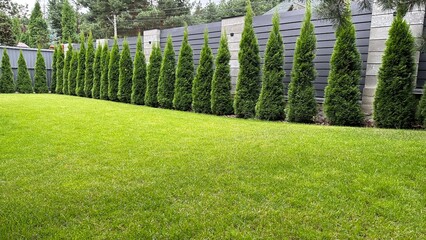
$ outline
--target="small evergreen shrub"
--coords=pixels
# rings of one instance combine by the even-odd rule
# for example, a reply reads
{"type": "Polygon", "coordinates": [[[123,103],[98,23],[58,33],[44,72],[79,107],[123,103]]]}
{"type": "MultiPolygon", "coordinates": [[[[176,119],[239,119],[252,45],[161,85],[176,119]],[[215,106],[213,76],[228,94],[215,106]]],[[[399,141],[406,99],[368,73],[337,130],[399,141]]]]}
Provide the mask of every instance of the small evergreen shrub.
{"type": "Polygon", "coordinates": [[[50,82],[49,87],[51,93],[55,93],[56,88],[57,70],[56,64],[57,60],[57,58],[59,50],[59,46],[55,45],[54,50],[52,61],[52,73],[50,82]]]}
{"type": "Polygon", "coordinates": [[[108,75],[108,99],[112,101],[118,101],[117,92],[118,92],[118,88],[119,74],[120,70],[119,68],[120,56],[119,49],[117,41],[115,38],[114,43],[114,44],[110,53],[110,57],[108,75]]]}
{"type": "Polygon", "coordinates": [[[4,48],[2,58],[1,67],[0,88],[0,93],[14,93],[15,91],[14,76],[11,65],[9,56],[7,52],[6,48],[4,48]]]}
{"type": "MultiPolygon", "coordinates": [[[[69,95],[76,95],[76,81],[78,69],[79,53],[79,51],[73,51],[72,54],[71,62],[70,63],[70,69],[68,75],[68,87],[69,95]]],[[[71,54],[71,52],[68,53],[71,54]]]]}
{"type": "Polygon", "coordinates": [[[95,55],[94,45],[93,40],[92,34],[93,33],[89,32],[89,37],[88,37],[86,54],[85,61],[85,65],[84,86],[84,92],[86,97],[90,98],[92,97],[93,79],[93,66],[95,55]]]}
{"type": "Polygon", "coordinates": [[[158,85],[162,60],[162,55],[160,47],[156,44],[152,47],[152,51],[149,59],[149,63],[147,71],[147,83],[145,97],[145,105],[153,107],[157,107],[158,105],[157,97],[158,85]]]}
{"type": "Polygon", "coordinates": [[[132,59],[130,53],[129,45],[126,39],[123,42],[123,49],[122,49],[120,58],[119,63],[119,80],[117,96],[120,101],[126,103],[131,103],[132,83],[133,64],[132,59]]]}
{"type": "Polygon", "coordinates": [[[131,103],[133,104],[142,105],[144,104],[144,100],[146,88],[146,66],[144,52],[143,53],[142,39],[140,35],[139,34],[137,41],[136,51],[135,55],[133,71],[132,82],[132,86],[131,103]]]}
{"type": "Polygon", "coordinates": [[[101,67],[101,71],[100,90],[100,99],[107,100],[108,100],[108,77],[109,63],[110,55],[108,45],[106,42],[103,47],[102,51],[101,62],[102,60],[101,67]]]}
{"type": "Polygon", "coordinates": [[[160,76],[158,82],[158,90],[157,97],[158,103],[161,108],[166,108],[171,109],[173,106],[173,100],[175,80],[175,71],[176,73],[175,64],[175,54],[174,50],[171,36],[168,36],[167,43],[164,52],[164,56],[162,60],[162,63],[160,72],[160,76]]]}
{"type": "Polygon", "coordinates": [[[65,59],[63,75],[63,88],[62,92],[65,94],[69,95],[70,94],[69,87],[69,73],[70,69],[72,72],[71,65],[71,61],[73,56],[73,52],[72,41],[70,37],[68,40],[68,49],[65,55],[65,59]]]}
{"type": "Polygon", "coordinates": [[[35,71],[34,80],[34,92],[37,93],[48,93],[47,78],[45,61],[40,48],[38,48],[36,59],[35,71]]]}
{"type": "Polygon", "coordinates": [[[20,93],[33,93],[31,78],[27,68],[26,62],[23,56],[22,50],[21,49],[20,54],[18,60],[18,73],[17,78],[16,91],[20,93]]]}
{"type": "Polygon", "coordinates": [[[95,57],[93,65],[93,79],[92,96],[93,98],[98,99],[100,98],[100,84],[102,69],[100,68],[102,68],[101,64],[102,46],[97,46],[96,50],[95,57]]]}
{"type": "Polygon", "coordinates": [[[55,92],[58,94],[62,94],[63,86],[63,80],[64,62],[64,52],[62,46],[60,46],[60,48],[58,52],[57,58],[56,69],[57,67],[56,76],[56,87],[55,92]]]}
{"type": "Polygon", "coordinates": [[[85,68],[86,58],[85,38],[83,33],[81,33],[80,38],[80,45],[78,61],[78,65],[76,81],[76,89],[75,91],[77,96],[85,96],[84,87],[85,68]]]}

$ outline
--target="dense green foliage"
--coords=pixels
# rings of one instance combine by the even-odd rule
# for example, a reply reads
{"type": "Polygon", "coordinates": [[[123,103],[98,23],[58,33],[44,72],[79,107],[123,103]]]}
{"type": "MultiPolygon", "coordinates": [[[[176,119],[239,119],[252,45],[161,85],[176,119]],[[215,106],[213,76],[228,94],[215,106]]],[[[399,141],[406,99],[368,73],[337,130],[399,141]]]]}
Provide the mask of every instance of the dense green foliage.
{"type": "Polygon", "coordinates": [[[187,111],[191,110],[192,96],[192,84],[194,76],[193,52],[188,40],[188,32],[187,27],[185,27],[183,40],[181,46],[178,59],[176,74],[176,78],[174,90],[173,107],[178,110],[187,111]]]}
{"type": "Polygon", "coordinates": [[[63,88],[62,92],[65,94],[69,95],[70,94],[69,87],[69,72],[71,71],[75,71],[75,69],[72,69],[71,66],[71,62],[73,55],[73,50],[72,41],[70,37],[68,40],[68,47],[67,51],[65,55],[64,67],[63,76],[63,88]]]}
{"type": "Polygon", "coordinates": [[[120,57],[119,48],[118,46],[117,39],[114,39],[114,44],[110,53],[109,67],[108,72],[108,99],[112,101],[118,101],[117,93],[118,91],[118,87],[120,68],[119,69],[120,57]]]}
{"type": "Polygon", "coordinates": [[[14,73],[13,73],[10,61],[10,58],[7,52],[6,48],[4,48],[2,58],[1,64],[0,89],[0,93],[14,93],[15,91],[14,77],[14,73]]]}
{"type": "Polygon", "coordinates": [[[158,44],[155,44],[152,49],[152,51],[149,60],[149,64],[147,70],[147,81],[145,97],[145,105],[153,107],[157,107],[158,105],[157,97],[158,87],[158,81],[159,79],[162,60],[162,55],[160,47],[158,44]]]}
{"type": "Polygon", "coordinates": [[[74,9],[71,5],[68,0],[62,0],[61,19],[61,35],[63,40],[65,41],[65,40],[70,38],[74,40],[77,40],[77,34],[76,36],[77,30],[77,18],[76,13],[74,9]]]}
{"type": "Polygon", "coordinates": [[[256,107],[256,117],[260,119],[269,120],[283,120],[285,117],[284,109],[285,105],[284,96],[284,86],[283,79],[285,75],[284,66],[284,45],[279,27],[280,25],[278,12],[276,12],[272,19],[273,26],[267,43],[264,56],[263,75],[261,91],[256,107]]]}
{"type": "Polygon", "coordinates": [[[93,33],[89,32],[89,36],[87,42],[87,47],[85,61],[85,65],[84,86],[84,90],[85,96],[90,98],[92,97],[93,79],[93,66],[95,55],[94,45],[93,40],[92,34],[93,33]]]}
{"type": "Polygon", "coordinates": [[[376,126],[386,128],[411,128],[415,122],[416,105],[414,96],[412,92],[414,87],[415,64],[413,54],[415,47],[414,39],[410,31],[409,26],[401,15],[396,16],[389,31],[389,37],[386,42],[386,46],[382,60],[382,64],[379,70],[378,80],[378,84],[375,95],[374,106],[374,118],[376,126]]]}
{"type": "Polygon", "coordinates": [[[59,49],[59,51],[58,51],[56,67],[57,68],[56,73],[56,87],[55,92],[58,94],[63,94],[63,80],[64,62],[64,50],[62,46],[60,44],[59,49]]]}
{"type": "Polygon", "coordinates": [[[234,111],[237,117],[246,118],[255,117],[255,106],[258,99],[261,87],[260,62],[259,49],[253,26],[253,12],[251,6],[250,1],[248,0],[247,4],[243,30],[239,48],[238,58],[239,62],[239,70],[234,101],[234,111]]]}
{"type": "Polygon", "coordinates": [[[314,63],[316,47],[316,38],[314,30],[314,26],[311,21],[311,9],[309,4],[305,14],[305,18],[302,26],[300,35],[296,43],[296,47],[293,60],[293,66],[291,74],[291,81],[289,85],[287,109],[286,109],[288,121],[293,122],[308,123],[312,123],[317,113],[317,106],[315,98],[315,92],[313,84],[316,77],[316,71],[314,63]]]}
{"type": "Polygon", "coordinates": [[[158,103],[161,108],[166,108],[171,109],[173,106],[173,100],[176,71],[175,66],[175,53],[173,47],[172,38],[169,34],[164,52],[164,55],[162,61],[159,80],[158,81],[158,86],[157,99],[158,103]]]}
{"type": "Polygon", "coordinates": [[[73,51],[71,60],[70,65],[70,70],[68,76],[68,90],[70,95],[76,95],[76,84],[77,76],[78,70],[77,72],[78,67],[79,57],[79,51],[73,51]]]}
{"type": "Polygon", "coordinates": [[[53,56],[52,59],[52,71],[51,78],[49,86],[49,89],[51,93],[55,93],[56,88],[57,74],[57,69],[56,64],[57,66],[57,60],[59,52],[59,45],[55,45],[54,50],[53,56]]]}
{"type": "Polygon", "coordinates": [[[231,85],[230,64],[229,66],[230,58],[230,53],[227,40],[226,33],[223,33],[221,37],[218,52],[215,61],[215,68],[212,82],[211,99],[211,110],[213,114],[218,115],[228,115],[233,113],[232,99],[231,94],[231,85]]]}
{"type": "Polygon", "coordinates": [[[142,40],[141,36],[139,34],[137,41],[136,51],[134,61],[134,63],[132,81],[132,86],[131,103],[140,105],[144,104],[144,100],[146,89],[146,66],[145,57],[143,49],[142,40]]]}
{"type": "Polygon", "coordinates": [[[20,54],[18,60],[18,72],[16,82],[16,91],[20,93],[33,93],[33,89],[30,75],[27,68],[26,62],[23,56],[22,50],[20,50],[20,54]]]}
{"type": "Polygon", "coordinates": [[[423,127],[426,128],[426,82],[423,88],[423,94],[420,100],[417,111],[418,117],[418,121],[419,119],[420,124],[423,124],[423,127]]]}
{"type": "Polygon", "coordinates": [[[49,40],[49,36],[48,27],[46,22],[43,16],[40,5],[38,1],[36,1],[35,5],[30,17],[28,26],[29,46],[35,48],[39,46],[43,47],[43,48],[48,46],[49,40]]]}
{"type": "Polygon", "coordinates": [[[123,46],[120,57],[119,64],[119,79],[117,96],[120,101],[126,103],[130,103],[131,101],[132,87],[132,82],[133,64],[132,59],[130,53],[129,45],[126,39],[123,42],[123,46]]]}
{"type": "Polygon", "coordinates": [[[85,96],[84,89],[85,76],[86,62],[86,55],[85,40],[84,33],[81,33],[80,38],[80,45],[78,61],[78,65],[76,81],[76,89],[75,91],[77,96],[85,96]]]}
{"type": "Polygon", "coordinates": [[[35,69],[34,80],[34,92],[37,93],[47,93],[48,91],[47,80],[46,67],[44,58],[41,52],[41,51],[40,47],[37,52],[35,69]]]}
{"type": "Polygon", "coordinates": [[[108,100],[108,77],[109,65],[110,55],[108,45],[106,42],[103,47],[102,51],[101,62],[102,60],[101,66],[101,70],[100,89],[100,99],[108,100]]]}
{"type": "Polygon", "coordinates": [[[93,98],[98,99],[100,98],[100,84],[102,72],[102,58],[101,60],[102,54],[102,46],[100,45],[98,45],[96,49],[95,57],[93,65],[93,79],[92,96],[93,98]]]}
{"type": "Polygon", "coordinates": [[[13,46],[15,46],[16,42],[16,36],[13,30],[13,24],[11,18],[2,12],[0,12],[0,45],[13,46]]]}
{"type": "Polygon", "coordinates": [[[208,30],[206,29],[204,33],[204,44],[200,54],[200,59],[195,78],[194,79],[192,93],[193,95],[192,108],[195,112],[202,113],[211,113],[211,85],[213,77],[214,68],[213,63],[213,54],[211,49],[208,44],[208,30]]]}
{"type": "Polygon", "coordinates": [[[355,28],[352,22],[350,9],[348,5],[346,8],[346,20],[339,25],[336,34],[336,40],[333,51],[330,64],[330,70],[328,78],[328,84],[325,90],[324,112],[331,125],[360,126],[363,122],[363,115],[361,111],[361,107],[359,102],[361,94],[359,87],[361,76],[361,57],[356,45],[356,37],[355,28]]]}

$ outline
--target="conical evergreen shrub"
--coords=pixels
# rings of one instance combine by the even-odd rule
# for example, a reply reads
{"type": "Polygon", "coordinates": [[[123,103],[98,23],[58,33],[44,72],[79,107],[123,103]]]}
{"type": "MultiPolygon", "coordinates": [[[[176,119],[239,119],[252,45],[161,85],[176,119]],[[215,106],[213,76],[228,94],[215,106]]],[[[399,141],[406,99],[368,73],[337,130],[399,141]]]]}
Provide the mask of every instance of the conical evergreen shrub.
{"type": "Polygon", "coordinates": [[[76,89],[75,91],[77,96],[81,96],[81,97],[85,96],[84,88],[85,76],[85,72],[86,66],[85,68],[86,60],[86,53],[85,42],[85,38],[83,33],[81,33],[80,38],[80,45],[78,61],[78,65],[76,81],[76,89]]]}
{"type": "Polygon", "coordinates": [[[118,46],[117,39],[114,39],[114,44],[110,53],[110,57],[108,75],[108,99],[112,101],[118,101],[117,93],[118,91],[119,74],[120,70],[119,68],[120,58],[119,48],[118,46]]]}
{"type": "Polygon", "coordinates": [[[317,113],[317,107],[315,97],[315,92],[313,83],[316,77],[316,71],[314,63],[316,47],[316,37],[314,31],[314,26],[311,21],[311,7],[310,2],[308,2],[305,14],[305,18],[301,30],[300,36],[297,40],[293,63],[293,68],[291,74],[291,80],[289,85],[287,109],[287,118],[289,122],[312,123],[317,113]]]}
{"type": "Polygon", "coordinates": [[[158,85],[162,60],[162,55],[161,50],[159,45],[155,44],[152,49],[152,51],[149,59],[149,63],[147,71],[147,83],[145,97],[145,105],[153,107],[157,107],[158,105],[157,97],[158,85]]]}
{"type": "Polygon", "coordinates": [[[85,61],[85,66],[84,87],[84,92],[86,97],[90,98],[92,97],[93,79],[93,66],[95,55],[94,45],[93,40],[92,34],[93,33],[89,32],[89,37],[88,37],[86,54],[85,61]]]}
{"type": "Polygon", "coordinates": [[[234,98],[234,110],[237,117],[244,118],[250,118],[255,116],[255,106],[259,96],[261,85],[259,48],[252,24],[253,18],[253,13],[250,1],[248,0],[247,3],[245,20],[242,35],[238,57],[240,67],[237,81],[235,97],[234,98]]]}
{"type": "Polygon", "coordinates": [[[47,78],[45,61],[40,48],[38,48],[36,59],[35,71],[34,80],[34,92],[37,93],[48,93],[47,78]]]}
{"type": "Polygon", "coordinates": [[[57,58],[59,51],[59,46],[55,45],[54,50],[54,51],[52,59],[52,64],[51,79],[49,84],[49,88],[51,93],[55,93],[56,88],[57,70],[56,63],[57,65],[57,58]]]}
{"type": "Polygon", "coordinates": [[[98,99],[100,98],[100,83],[102,71],[101,61],[102,51],[102,46],[98,45],[96,49],[95,57],[93,65],[93,79],[92,96],[93,98],[98,99]]]}
{"type": "Polygon", "coordinates": [[[230,62],[230,57],[231,57],[227,41],[226,32],[221,37],[218,52],[215,61],[215,68],[212,82],[211,99],[211,110],[213,114],[218,115],[228,115],[233,113],[233,109],[231,93],[231,87],[230,62]]]}
{"type": "Polygon", "coordinates": [[[57,58],[56,69],[57,67],[56,76],[56,87],[55,92],[58,94],[62,94],[63,86],[63,80],[64,62],[64,51],[61,45],[60,48],[58,52],[57,58]]]}
{"type": "Polygon", "coordinates": [[[140,35],[139,34],[137,41],[136,51],[134,61],[134,63],[132,81],[132,86],[131,103],[133,104],[142,105],[144,104],[144,100],[146,88],[146,66],[144,52],[143,53],[142,39],[140,35]]]}
{"type": "Polygon", "coordinates": [[[16,84],[16,91],[20,93],[33,93],[31,78],[27,68],[26,62],[23,56],[22,50],[20,50],[20,54],[18,60],[18,72],[16,84]]]}
{"type": "Polygon", "coordinates": [[[117,96],[120,101],[126,103],[130,103],[131,101],[132,87],[132,82],[133,64],[132,59],[130,53],[129,45],[126,39],[123,42],[123,48],[121,52],[119,64],[119,80],[117,96]]]}
{"type": "Polygon", "coordinates": [[[412,92],[414,87],[413,82],[414,82],[415,66],[413,55],[415,47],[414,39],[411,33],[408,25],[401,14],[398,14],[393,21],[389,33],[389,37],[386,42],[386,46],[382,60],[382,64],[379,70],[378,80],[378,84],[375,95],[374,106],[374,118],[376,126],[384,128],[411,128],[415,122],[416,105],[414,96],[412,92]]]}
{"type": "MultiPolygon", "coordinates": [[[[68,75],[68,87],[69,95],[76,95],[76,82],[78,70],[79,52],[80,51],[73,51],[69,69],[70,69],[68,75]]],[[[71,54],[71,52],[68,53],[71,54]]]]}
{"type": "Polygon", "coordinates": [[[338,27],[336,33],[336,40],[332,54],[328,79],[328,85],[325,89],[325,93],[324,112],[329,122],[333,125],[360,126],[363,122],[363,116],[359,100],[361,95],[359,87],[361,76],[361,57],[356,45],[356,35],[354,26],[352,22],[350,8],[348,4],[345,11],[345,18],[338,27]]]}
{"type": "Polygon", "coordinates": [[[425,129],[426,127],[426,82],[423,88],[423,94],[419,103],[417,111],[420,124],[422,124],[425,129]]]}
{"type": "Polygon", "coordinates": [[[14,76],[14,74],[12,70],[9,56],[7,52],[6,48],[4,48],[2,58],[1,67],[0,88],[0,93],[14,93],[15,91],[14,76]]]}
{"type": "Polygon", "coordinates": [[[213,64],[213,54],[211,49],[208,44],[208,30],[206,29],[204,33],[204,43],[203,47],[201,51],[199,63],[196,75],[194,79],[192,92],[193,94],[192,108],[195,112],[202,113],[211,113],[211,84],[212,82],[214,69],[213,64]]]}
{"type": "Polygon", "coordinates": [[[71,69],[71,61],[73,56],[73,52],[72,41],[70,37],[68,40],[68,49],[65,55],[64,67],[63,76],[63,87],[62,91],[63,93],[68,95],[70,94],[69,87],[69,72],[71,69]]]}
{"type": "Polygon", "coordinates": [[[169,36],[167,40],[166,46],[164,51],[164,55],[161,66],[160,75],[158,83],[158,90],[157,97],[158,103],[161,108],[166,108],[171,109],[173,106],[174,87],[175,83],[175,71],[176,73],[175,64],[175,54],[174,50],[171,36],[169,36]]]}
{"type": "Polygon", "coordinates": [[[284,66],[284,45],[279,28],[279,16],[277,11],[272,18],[273,26],[267,43],[264,57],[263,76],[261,91],[256,107],[256,117],[260,119],[269,120],[283,120],[285,116],[284,111],[285,104],[284,97],[284,86],[283,79],[285,75],[284,66]]]}
{"type": "Polygon", "coordinates": [[[100,91],[100,99],[107,100],[108,100],[108,76],[109,66],[110,54],[109,50],[108,45],[106,42],[103,47],[101,59],[102,60],[101,67],[101,72],[100,91]]]}

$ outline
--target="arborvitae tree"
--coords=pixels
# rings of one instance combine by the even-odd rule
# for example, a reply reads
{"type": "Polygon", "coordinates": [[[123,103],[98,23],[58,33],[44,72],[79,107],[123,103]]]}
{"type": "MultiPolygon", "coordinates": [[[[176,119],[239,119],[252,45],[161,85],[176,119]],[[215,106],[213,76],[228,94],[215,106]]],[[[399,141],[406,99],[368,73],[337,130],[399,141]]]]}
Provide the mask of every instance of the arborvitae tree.
{"type": "Polygon", "coordinates": [[[60,45],[60,48],[57,57],[57,61],[56,66],[57,70],[56,75],[56,88],[55,92],[58,94],[62,94],[63,86],[63,80],[64,62],[64,52],[62,47],[60,45]]]}
{"type": "Polygon", "coordinates": [[[386,46],[382,60],[382,64],[379,70],[378,80],[378,84],[375,95],[374,108],[374,118],[376,126],[386,128],[411,128],[415,121],[415,114],[416,108],[414,95],[412,93],[414,85],[415,64],[413,56],[415,46],[414,39],[410,31],[409,26],[399,12],[393,21],[389,33],[389,37],[386,42],[386,46]]]}
{"type": "Polygon", "coordinates": [[[356,45],[356,35],[354,26],[352,22],[350,9],[347,5],[345,13],[345,19],[341,22],[336,31],[336,39],[330,65],[330,70],[328,78],[328,85],[325,90],[325,94],[324,111],[329,122],[333,125],[360,126],[363,121],[363,115],[361,111],[361,107],[359,102],[360,96],[359,84],[361,76],[361,57],[356,45]]]}
{"type": "Polygon", "coordinates": [[[174,84],[175,84],[175,54],[174,50],[171,36],[168,36],[167,43],[164,52],[164,56],[162,60],[160,75],[158,82],[158,90],[157,97],[158,103],[160,107],[165,108],[171,109],[173,106],[174,84]]]}
{"type": "Polygon", "coordinates": [[[73,51],[72,42],[71,38],[69,38],[68,43],[68,49],[65,56],[64,66],[63,77],[63,88],[62,92],[65,94],[69,95],[70,94],[69,89],[69,72],[70,70],[73,71],[73,69],[71,69],[71,62],[73,55],[73,51]]]}
{"type": "Polygon", "coordinates": [[[119,64],[119,80],[117,96],[120,101],[126,103],[130,103],[131,101],[132,87],[132,82],[133,64],[132,59],[130,53],[129,45],[126,39],[123,42],[123,48],[121,52],[119,64]]]}
{"type": "Polygon", "coordinates": [[[61,28],[62,38],[64,41],[70,38],[73,40],[77,40],[77,35],[76,37],[77,29],[77,20],[76,13],[74,9],[68,0],[63,0],[62,4],[61,17],[61,28]]]}
{"type": "Polygon", "coordinates": [[[57,72],[57,66],[56,68],[58,54],[59,52],[59,46],[55,45],[54,50],[52,62],[52,72],[50,83],[50,87],[49,88],[51,93],[55,93],[56,88],[57,72]]]}
{"type": "Polygon", "coordinates": [[[37,93],[47,93],[48,91],[47,80],[46,67],[44,58],[41,52],[41,51],[40,47],[37,52],[36,62],[34,80],[34,92],[37,93]]]}
{"type": "Polygon", "coordinates": [[[93,79],[93,66],[95,55],[92,33],[90,31],[89,33],[89,37],[88,37],[86,54],[85,61],[85,71],[84,84],[84,88],[85,96],[90,98],[92,97],[93,79]]]}
{"type": "Polygon", "coordinates": [[[11,18],[2,12],[0,12],[0,45],[13,46],[15,46],[16,42],[16,36],[13,30],[13,24],[11,18]]]}
{"type": "Polygon", "coordinates": [[[31,47],[35,47],[39,46],[46,47],[49,41],[49,36],[48,27],[46,21],[44,20],[40,5],[38,1],[37,0],[31,14],[28,26],[29,39],[29,43],[31,47]]]}
{"type": "Polygon", "coordinates": [[[263,78],[261,92],[256,107],[256,117],[260,119],[269,120],[281,120],[285,118],[284,108],[285,104],[284,97],[284,88],[283,79],[285,75],[284,66],[284,46],[281,34],[279,28],[279,16],[277,11],[272,19],[273,25],[266,47],[264,58],[263,74],[263,78]]]}
{"type": "Polygon", "coordinates": [[[102,50],[102,46],[98,45],[100,46],[97,46],[95,56],[93,67],[93,79],[92,96],[93,98],[98,99],[100,98],[100,83],[102,70],[101,67],[101,60],[102,50]]]}
{"type": "Polygon", "coordinates": [[[100,89],[100,99],[107,100],[108,98],[108,77],[109,65],[110,55],[107,42],[105,43],[103,47],[101,59],[102,63],[101,64],[101,70],[100,89]]]}
{"type": "Polygon", "coordinates": [[[0,88],[0,93],[11,93],[15,92],[14,75],[12,70],[9,56],[7,52],[6,48],[4,48],[3,53],[1,67],[0,88]]]}
{"type": "Polygon", "coordinates": [[[178,110],[187,111],[191,110],[192,96],[192,82],[194,77],[194,73],[193,52],[191,47],[188,41],[188,31],[186,26],[184,32],[184,37],[182,43],[179,55],[176,73],[176,79],[175,83],[174,92],[173,104],[174,108],[178,110]]]}
{"type": "Polygon", "coordinates": [[[240,65],[234,101],[234,110],[237,117],[248,118],[255,116],[255,106],[259,96],[261,86],[260,69],[260,60],[258,44],[252,24],[253,16],[253,12],[251,6],[250,1],[248,0],[247,3],[244,27],[240,44],[240,48],[238,56],[239,64],[240,65]]]}
{"type": "Polygon", "coordinates": [[[138,37],[135,57],[134,60],[134,64],[132,80],[132,88],[131,103],[140,105],[144,104],[144,100],[146,88],[146,67],[145,58],[142,45],[142,40],[140,34],[138,37]]]}
{"type": "Polygon", "coordinates": [[[202,49],[198,67],[196,75],[194,79],[192,92],[193,94],[193,98],[192,107],[195,112],[202,113],[211,113],[211,84],[213,76],[213,54],[211,49],[208,45],[208,30],[206,29],[204,33],[204,45],[202,49]]]}
{"type": "Polygon", "coordinates": [[[108,74],[108,99],[112,101],[118,101],[117,92],[118,92],[119,70],[120,55],[118,46],[117,39],[114,39],[114,44],[110,53],[109,67],[108,74]]]}
{"type": "Polygon", "coordinates": [[[75,91],[77,96],[85,96],[84,87],[84,81],[85,73],[86,65],[85,67],[86,61],[86,53],[85,42],[85,38],[83,33],[81,33],[80,40],[80,48],[79,52],[78,65],[76,81],[76,89],[75,91]]]}
{"type": "Polygon", "coordinates": [[[417,111],[418,115],[418,117],[420,124],[423,124],[423,127],[426,128],[426,82],[423,89],[423,94],[419,103],[417,111]]]}
{"type": "Polygon", "coordinates": [[[70,69],[69,73],[68,74],[68,90],[70,95],[76,95],[76,81],[78,70],[79,55],[79,51],[73,51],[72,53],[70,52],[68,53],[73,55],[72,56],[69,69],[70,69]]]}
{"type": "Polygon", "coordinates": [[[33,93],[31,78],[27,68],[26,62],[23,56],[22,50],[20,50],[20,54],[18,60],[18,73],[17,78],[16,91],[20,93],[33,93]]]}
{"type": "Polygon", "coordinates": [[[316,47],[316,37],[314,31],[314,26],[311,21],[311,12],[310,1],[308,3],[305,14],[305,18],[301,30],[300,36],[297,40],[293,63],[293,68],[291,74],[291,81],[289,85],[287,111],[287,117],[289,122],[312,123],[317,113],[315,94],[313,83],[316,77],[316,71],[314,63],[316,47]]]}
{"type": "Polygon", "coordinates": [[[161,50],[159,45],[155,44],[152,49],[152,51],[149,59],[149,63],[147,71],[147,83],[145,97],[145,105],[153,107],[157,107],[158,105],[157,96],[158,84],[162,59],[162,55],[161,50]]]}
{"type": "Polygon", "coordinates": [[[227,40],[226,33],[221,35],[220,44],[218,51],[215,62],[215,69],[212,82],[211,99],[211,110],[213,114],[220,115],[228,115],[233,113],[232,99],[231,94],[231,87],[230,64],[229,66],[230,58],[230,52],[228,46],[227,40]]]}

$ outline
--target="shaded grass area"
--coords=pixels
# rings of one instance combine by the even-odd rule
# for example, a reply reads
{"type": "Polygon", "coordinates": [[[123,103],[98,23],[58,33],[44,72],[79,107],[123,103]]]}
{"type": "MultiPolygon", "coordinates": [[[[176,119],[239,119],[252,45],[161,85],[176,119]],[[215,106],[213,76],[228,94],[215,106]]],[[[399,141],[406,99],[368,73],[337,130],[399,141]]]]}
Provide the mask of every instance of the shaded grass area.
{"type": "Polygon", "coordinates": [[[3,95],[0,100],[0,238],[102,238],[213,239],[229,239],[344,238],[421,239],[426,237],[426,131],[418,131],[333,127],[244,120],[160,109],[60,95],[3,95]]]}

